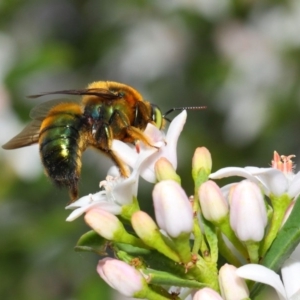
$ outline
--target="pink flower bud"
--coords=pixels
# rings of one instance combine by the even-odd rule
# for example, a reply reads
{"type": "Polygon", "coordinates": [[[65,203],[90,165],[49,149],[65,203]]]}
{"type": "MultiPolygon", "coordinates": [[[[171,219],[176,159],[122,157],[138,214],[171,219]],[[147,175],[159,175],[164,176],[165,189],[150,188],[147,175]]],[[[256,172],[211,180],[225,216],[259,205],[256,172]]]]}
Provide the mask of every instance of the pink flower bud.
{"type": "Polygon", "coordinates": [[[193,300],[223,300],[223,298],[215,291],[209,288],[203,288],[195,293],[193,297],[193,300]]]}
{"type": "Polygon", "coordinates": [[[160,228],[164,230],[169,235],[174,238],[178,236],[183,233],[190,233],[193,228],[193,212],[191,204],[183,189],[181,187],[177,182],[170,180],[165,180],[156,184],[153,191],[153,198],[156,220],[160,228]]]}
{"type": "Polygon", "coordinates": [[[248,298],[249,296],[249,291],[247,286],[244,280],[238,276],[237,277],[236,272],[237,268],[232,265],[226,264],[220,268],[219,275],[219,283],[222,297],[225,299],[229,300],[240,299],[248,298]]]}
{"type": "Polygon", "coordinates": [[[141,273],[137,270],[124,262],[116,259],[110,258],[105,258],[100,260],[99,261],[97,267],[97,271],[101,278],[110,286],[118,291],[125,296],[132,297],[141,292],[147,285],[145,280],[141,273]]]}
{"type": "Polygon", "coordinates": [[[200,186],[198,193],[202,212],[204,216],[208,221],[215,222],[219,221],[227,215],[229,210],[228,208],[228,204],[222,193],[220,189],[216,183],[212,181],[207,181],[200,186]]]}
{"type": "Polygon", "coordinates": [[[264,231],[267,224],[267,213],[264,201],[263,196],[258,186],[254,183],[247,180],[244,180],[235,186],[231,195],[230,210],[230,224],[236,235],[241,241],[252,241],[257,242],[261,241],[264,236],[264,231]]]}
{"type": "Polygon", "coordinates": [[[87,224],[93,229],[100,235],[105,238],[109,240],[113,240],[114,239],[114,235],[120,230],[120,227],[123,231],[123,226],[122,224],[116,216],[106,211],[97,208],[89,210],[86,214],[84,218],[87,224]]]}

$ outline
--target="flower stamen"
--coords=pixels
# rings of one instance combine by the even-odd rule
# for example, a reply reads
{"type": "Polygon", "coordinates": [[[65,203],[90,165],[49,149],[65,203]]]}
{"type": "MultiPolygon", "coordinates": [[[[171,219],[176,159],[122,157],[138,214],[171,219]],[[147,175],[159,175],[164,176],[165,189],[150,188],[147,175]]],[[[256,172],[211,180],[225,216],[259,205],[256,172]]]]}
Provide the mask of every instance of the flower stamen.
{"type": "Polygon", "coordinates": [[[272,168],[278,169],[279,170],[286,174],[293,173],[294,166],[293,163],[292,158],[297,157],[294,155],[287,155],[289,156],[282,155],[280,156],[275,150],[272,162],[272,168]]]}

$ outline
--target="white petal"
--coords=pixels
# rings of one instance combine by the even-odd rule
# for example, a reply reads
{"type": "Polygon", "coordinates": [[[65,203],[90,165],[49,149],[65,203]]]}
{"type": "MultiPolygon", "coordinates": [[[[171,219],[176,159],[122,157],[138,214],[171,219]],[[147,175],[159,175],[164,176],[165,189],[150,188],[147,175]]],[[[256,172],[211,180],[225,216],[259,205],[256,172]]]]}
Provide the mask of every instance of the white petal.
{"type": "Polygon", "coordinates": [[[69,222],[74,220],[80,216],[84,213],[93,208],[100,208],[115,215],[117,215],[121,213],[121,206],[118,205],[114,203],[102,202],[93,202],[93,203],[87,206],[84,206],[76,209],[70,214],[66,220],[67,221],[69,222]]]}
{"type": "Polygon", "coordinates": [[[114,166],[111,166],[107,172],[107,176],[118,177],[122,176],[120,174],[119,168],[117,166],[113,165],[114,166]]]}
{"type": "Polygon", "coordinates": [[[288,181],[284,173],[276,169],[272,168],[259,168],[258,171],[252,172],[251,173],[258,178],[263,185],[269,189],[271,193],[272,193],[276,196],[279,196],[287,192],[288,186],[288,181]]]}
{"type": "Polygon", "coordinates": [[[155,183],[156,182],[156,178],[154,168],[155,163],[158,159],[160,157],[160,153],[161,149],[158,149],[153,147],[149,147],[146,149],[141,153],[139,158],[136,164],[136,168],[133,169],[137,168],[140,175],[143,178],[147,181],[151,183],[155,183]]]}
{"type": "Polygon", "coordinates": [[[138,158],[138,154],[135,149],[136,148],[132,147],[125,143],[121,141],[117,140],[113,140],[112,145],[112,149],[118,156],[123,162],[131,167],[133,167],[138,158]]]}
{"type": "Polygon", "coordinates": [[[226,167],[221,169],[216,172],[210,174],[209,178],[214,179],[219,179],[234,176],[238,176],[243,177],[255,182],[255,183],[259,183],[259,182],[250,172],[245,169],[247,168],[233,167],[226,167]]]}
{"type": "Polygon", "coordinates": [[[276,291],[281,300],[288,299],[286,296],[285,290],[282,282],[280,279],[279,275],[274,272],[274,271],[267,268],[261,265],[255,264],[248,264],[237,269],[236,274],[237,272],[237,275],[245,279],[249,279],[255,281],[256,281],[272,286],[276,291]]]}
{"type": "Polygon", "coordinates": [[[300,291],[300,262],[290,258],[285,261],[285,262],[281,270],[282,276],[283,281],[288,299],[290,299],[298,294],[298,298],[295,299],[299,299],[300,291]]]}
{"type": "Polygon", "coordinates": [[[295,176],[290,184],[290,186],[288,190],[288,195],[292,198],[293,198],[299,194],[300,192],[300,172],[298,172],[295,176]]]}
{"type": "MultiPolygon", "coordinates": [[[[148,158],[146,162],[141,166],[140,170],[140,174],[142,178],[151,183],[155,183],[156,181],[156,177],[154,169],[155,162],[160,158],[160,153],[156,153],[149,158],[148,158]]],[[[161,148],[160,151],[162,151],[161,148]]]]}
{"type": "Polygon", "coordinates": [[[99,192],[94,194],[90,194],[91,197],[93,202],[106,202],[107,200],[106,191],[101,191],[99,192]]]}
{"type": "Polygon", "coordinates": [[[176,151],[178,139],[182,131],[185,124],[187,118],[187,114],[186,109],[179,114],[179,115],[174,118],[169,127],[168,130],[166,138],[167,142],[167,154],[166,158],[170,161],[176,171],[177,165],[177,151],[176,151]]]}
{"type": "Polygon", "coordinates": [[[224,194],[225,199],[228,199],[229,198],[229,194],[232,187],[236,185],[238,183],[230,183],[232,184],[228,184],[222,187],[221,189],[223,196],[224,194]]]}
{"type": "Polygon", "coordinates": [[[138,178],[130,176],[129,178],[121,182],[116,185],[113,191],[113,195],[115,199],[120,205],[124,205],[128,204],[132,202],[132,198],[137,195],[137,190],[135,187],[137,179],[138,178]]]}
{"type": "Polygon", "coordinates": [[[86,206],[92,203],[93,202],[92,195],[93,194],[89,194],[89,195],[82,197],[74,202],[73,202],[64,208],[67,209],[73,209],[79,207],[86,206]]]}
{"type": "Polygon", "coordinates": [[[81,216],[81,215],[91,208],[97,206],[96,203],[95,203],[85,206],[80,207],[76,209],[67,217],[66,221],[70,222],[81,216]]]}
{"type": "Polygon", "coordinates": [[[165,137],[164,132],[158,129],[157,127],[150,123],[148,123],[146,128],[144,132],[144,133],[151,141],[151,142],[155,144],[156,143],[161,141],[165,139],[165,137]]]}

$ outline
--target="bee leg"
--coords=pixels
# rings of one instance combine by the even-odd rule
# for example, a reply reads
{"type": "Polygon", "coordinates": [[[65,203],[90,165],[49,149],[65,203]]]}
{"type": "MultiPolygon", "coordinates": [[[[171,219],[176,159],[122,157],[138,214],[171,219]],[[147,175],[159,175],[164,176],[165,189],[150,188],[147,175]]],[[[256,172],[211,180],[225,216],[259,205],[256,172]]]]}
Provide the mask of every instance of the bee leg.
{"type": "Polygon", "coordinates": [[[106,153],[112,159],[119,169],[120,173],[122,177],[129,177],[129,170],[124,163],[115,153],[115,152],[109,149],[106,153]]]}
{"type": "Polygon", "coordinates": [[[113,150],[111,150],[113,137],[113,132],[111,126],[107,124],[102,124],[97,131],[95,135],[95,140],[96,138],[97,143],[95,147],[100,150],[107,154],[113,161],[117,166],[119,169],[121,176],[125,177],[129,177],[129,171],[128,169],[122,160],[117,156],[113,150]]]}
{"type": "Polygon", "coordinates": [[[126,132],[128,136],[129,136],[134,140],[138,140],[142,142],[146,145],[150,147],[152,147],[157,148],[157,147],[152,145],[151,143],[145,135],[141,130],[135,127],[131,126],[127,126],[126,128],[126,132]]]}
{"type": "Polygon", "coordinates": [[[148,123],[154,123],[150,116],[149,111],[149,107],[144,103],[146,102],[138,101],[135,108],[135,117],[134,121],[133,126],[142,129],[140,130],[144,130],[146,127],[148,123]]]}
{"type": "Polygon", "coordinates": [[[77,184],[75,185],[71,185],[67,188],[69,188],[69,194],[71,201],[70,199],[70,203],[71,203],[78,199],[78,189],[77,184]]]}
{"type": "MultiPolygon", "coordinates": [[[[129,142],[133,143],[134,141],[139,140],[141,141],[148,146],[157,148],[151,144],[151,143],[142,131],[142,130],[134,126],[128,125],[130,124],[122,112],[116,110],[111,117],[109,121],[109,125],[114,124],[119,124],[120,127],[124,128],[128,137],[123,139],[124,142],[129,142]]],[[[148,120],[148,122],[146,124],[150,122],[148,120]]]]}

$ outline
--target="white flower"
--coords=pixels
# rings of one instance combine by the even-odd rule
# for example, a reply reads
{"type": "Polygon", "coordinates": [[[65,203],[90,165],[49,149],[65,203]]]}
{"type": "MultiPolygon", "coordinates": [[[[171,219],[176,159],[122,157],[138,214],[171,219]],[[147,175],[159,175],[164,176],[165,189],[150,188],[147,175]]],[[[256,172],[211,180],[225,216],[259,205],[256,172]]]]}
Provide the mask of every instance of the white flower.
{"type": "Polygon", "coordinates": [[[274,270],[269,269],[264,266],[255,264],[249,264],[241,267],[236,270],[237,275],[245,279],[248,279],[266,284],[272,286],[276,291],[280,300],[295,300],[300,299],[300,262],[290,258],[286,260],[281,270],[282,280],[281,282],[280,276],[273,271],[274,270]]]}
{"type": "Polygon", "coordinates": [[[100,186],[105,189],[95,194],[90,194],[81,198],[67,206],[66,209],[74,209],[74,210],[65,221],[72,221],[80,216],[84,213],[93,208],[99,208],[116,215],[120,214],[122,210],[122,206],[128,204],[132,203],[133,197],[137,197],[138,181],[140,172],[143,165],[151,155],[158,151],[158,148],[150,147],[147,151],[141,152],[137,155],[133,171],[127,179],[120,176],[119,171],[115,166],[110,169],[106,178],[106,180],[100,182],[100,186]]]}
{"type": "MultiPolygon", "coordinates": [[[[147,163],[144,164],[141,168],[140,174],[146,181],[154,183],[156,179],[154,168],[155,163],[160,157],[164,157],[168,159],[176,171],[177,165],[177,151],[176,153],[177,142],[180,134],[186,121],[187,115],[186,111],[184,109],[179,115],[174,118],[169,127],[166,135],[156,127],[149,123],[144,133],[150,141],[152,145],[159,148],[157,152],[153,155],[147,159],[147,163]]],[[[125,163],[131,167],[135,165],[137,158],[141,153],[150,151],[152,147],[146,146],[141,143],[140,148],[140,153],[137,153],[136,148],[117,140],[113,140],[112,149],[125,163]]]]}
{"type": "Polygon", "coordinates": [[[279,156],[277,152],[274,152],[274,159],[272,162],[272,168],[244,167],[246,168],[233,167],[229,167],[221,169],[214,173],[209,176],[212,179],[220,179],[225,177],[236,176],[240,176],[248,179],[260,185],[264,191],[267,196],[273,195],[278,197],[286,193],[290,198],[296,197],[300,192],[300,172],[294,175],[292,163],[291,158],[294,156],[279,156]]]}

